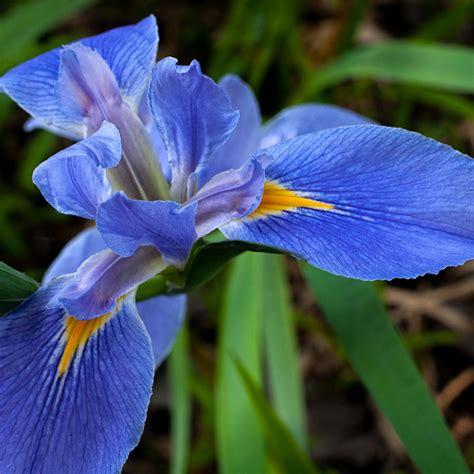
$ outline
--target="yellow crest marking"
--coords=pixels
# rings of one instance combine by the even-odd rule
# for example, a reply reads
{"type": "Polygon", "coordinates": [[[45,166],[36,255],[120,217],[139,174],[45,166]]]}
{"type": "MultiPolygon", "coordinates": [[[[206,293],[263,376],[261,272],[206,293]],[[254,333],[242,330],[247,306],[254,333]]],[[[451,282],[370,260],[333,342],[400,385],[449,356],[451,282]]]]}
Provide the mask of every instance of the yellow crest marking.
{"type": "Polygon", "coordinates": [[[89,320],[79,320],[72,316],[69,316],[66,321],[66,335],[67,341],[59,365],[58,371],[60,376],[64,375],[69,367],[74,355],[78,349],[84,347],[87,342],[93,334],[103,327],[114,314],[114,312],[109,312],[97,318],[89,320]]]}
{"type": "Polygon", "coordinates": [[[249,217],[258,218],[288,210],[295,209],[300,207],[323,210],[330,210],[335,208],[334,205],[317,201],[312,199],[300,196],[293,191],[289,190],[274,182],[266,181],[264,185],[264,190],[262,199],[257,209],[250,214],[249,217]]]}

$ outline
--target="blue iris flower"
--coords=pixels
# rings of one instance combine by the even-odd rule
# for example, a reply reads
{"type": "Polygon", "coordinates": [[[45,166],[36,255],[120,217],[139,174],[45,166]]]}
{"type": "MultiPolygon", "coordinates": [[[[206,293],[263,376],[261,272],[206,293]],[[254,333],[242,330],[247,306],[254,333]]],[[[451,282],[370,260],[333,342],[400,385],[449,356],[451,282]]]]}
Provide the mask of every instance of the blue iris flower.
{"type": "Polygon", "coordinates": [[[314,104],[288,108],[263,126],[257,102],[248,86],[235,76],[225,76],[218,85],[202,73],[198,61],[183,67],[170,57],[155,64],[158,40],[155,18],[150,17],[135,25],[119,28],[51,51],[16,67],[0,78],[0,88],[31,115],[25,128],[45,128],[75,141],[73,145],[43,162],[32,177],[47,201],[59,211],[96,221],[96,228],[83,232],[66,247],[46,275],[43,287],[0,321],[0,465],[8,472],[117,473],[141,435],[151,392],[154,368],[166,356],[183,319],[184,297],[160,297],[135,305],[136,286],[167,268],[183,269],[196,240],[218,228],[227,238],[277,247],[335,274],[362,279],[411,278],[474,258],[474,161],[447,146],[412,132],[375,125],[368,119],[339,108],[314,104]]]}

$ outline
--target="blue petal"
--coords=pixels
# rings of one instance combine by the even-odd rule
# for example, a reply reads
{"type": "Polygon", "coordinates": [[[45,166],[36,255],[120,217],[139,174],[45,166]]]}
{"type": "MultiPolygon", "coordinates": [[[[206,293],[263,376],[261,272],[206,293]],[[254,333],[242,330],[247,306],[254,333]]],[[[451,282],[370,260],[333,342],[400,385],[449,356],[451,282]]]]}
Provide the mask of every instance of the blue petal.
{"type": "MultiPolygon", "coordinates": [[[[78,42],[97,51],[107,63],[112,71],[123,94],[127,96],[130,102],[138,106],[139,101],[145,90],[150,78],[152,68],[155,61],[158,39],[155,17],[150,16],[138,24],[117,28],[93,37],[87,38],[78,42]]],[[[41,119],[45,125],[58,122],[77,138],[82,137],[82,128],[75,123],[68,123],[68,118],[62,110],[56,96],[56,85],[59,77],[60,53],[63,48],[58,48],[19,65],[8,72],[0,79],[0,88],[24,109],[34,117],[41,119]]]]}
{"type": "Polygon", "coordinates": [[[343,126],[360,125],[373,123],[373,121],[365,117],[343,108],[331,105],[315,104],[304,104],[286,108],[277,115],[266,124],[263,131],[263,137],[260,144],[260,148],[265,148],[273,145],[281,141],[290,139],[303,134],[318,132],[330,128],[343,126]]]}
{"type": "Polygon", "coordinates": [[[33,117],[29,117],[24,123],[23,128],[25,132],[30,132],[34,130],[39,129],[45,130],[60,137],[75,141],[82,138],[75,133],[54,126],[43,122],[42,120],[33,117]]]}
{"type": "Polygon", "coordinates": [[[43,283],[47,283],[56,277],[75,272],[86,259],[97,253],[107,249],[107,247],[100,233],[94,228],[88,228],[80,233],[65,245],[58,256],[49,267],[43,277],[43,283]]]}
{"type": "Polygon", "coordinates": [[[261,164],[256,160],[250,160],[239,169],[226,171],[216,175],[197,192],[189,202],[198,202],[196,214],[196,229],[198,236],[203,236],[234,219],[241,218],[252,212],[259,204],[262,197],[265,172],[261,164]]]}
{"type": "Polygon", "coordinates": [[[198,62],[194,61],[188,66],[179,66],[175,58],[165,58],[156,65],[150,87],[150,107],[155,118],[158,129],[162,135],[168,154],[172,171],[171,195],[173,199],[182,202],[186,199],[188,177],[202,168],[208,159],[227,139],[237,124],[239,113],[233,110],[229,98],[223,89],[202,73],[198,62]]]}
{"type": "Polygon", "coordinates": [[[98,132],[91,137],[75,144],[51,157],[36,168],[33,174],[33,181],[38,187],[47,201],[60,212],[91,219],[95,219],[98,206],[111,195],[111,188],[103,168],[113,166],[120,160],[121,150],[119,132],[112,124],[105,122],[98,132]]]}
{"type": "Polygon", "coordinates": [[[94,49],[102,56],[111,68],[124,95],[137,106],[149,83],[152,69],[156,62],[158,43],[158,30],[155,17],[151,15],[136,24],[117,28],[95,36],[81,40],[81,43],[94,49]]]}
{"type": "MultiPolygon", "coordinates": [[[[80,474],[119,473],[130,452],[137,444],[142,433],[152,388],[153,374],[153,359],[149,338],[137,313],[132,294],[116,308],[111,318],[98,321],[98,328],[67,357],[66,344],[71,342],[74,330],[73,321],[61,308],[50,304],[54,294],[66,280],[62,278],[39,290],[18,308],[0,320],[0,460],[2,472],[15,473],[34,472],[80,474]]],[[[91,327],[94,321],[81,324],[91,327]]]]}
{"type": "Polygon", "coordinates": [[[60,54],[60,63],[58,80],[56,86],[56,93],[58,104],[64,117],[63,121],[57,119],[52,122],[53,126],[64,128],[71,122],[84,125],[86,132],[97,130],[104,120],[109,120],[114,110],[119,108],[122,101],[120,89],[115,77],[109,66],[99,53],[80,43],[64,46],[60,54]]]}
{"type": "Polygon", "coordinates": [[[168,263],[177,266],[182,266],[186,260],[193,244],[197,237],[194,229],[195,223],[195,206],[190,206],[183,210],[177,203],[170,201],[142,201],[129,199],[122,193],[115,193],[111,198],[100,206],[97,217],[97,227],[109,247],[117,253],[123,256],[130,256],[140,247],[146,245],[152,245],[163,255],[163,259],[168,263]]]}
{"type": "Polygon", "coordinates": [[[133,290],[140,284],[162,271],[166,266],[158,252],[153,247],[141,247],[132,257],[121,257],[109,250],[105,250],[90,257],[82,264],[73,276],[57,295],[58,301],[69,313],[82,320],[92,319],[109,312],[115,307],[116,300],[133,290]]]}
{"type": "Polygon", "coordinates": [[[240,112],[238,124],[227,141],[214,153],[201,173],[199,179],[200,184],[206,183],[212,176],[224,171],[241,167],[253,154],[257,150],[261,136],[261,117],[258,103],[250,87],[237,76],[231,75],[226,75],[220,80],[219,84],[227,93],[230,98],[232,107],[240,112]]]}
{"type": "Polygon", "coordinates": [[[266,179],[305,198],[333,205],[334,209],[327,210],[302,207],[259,215],[258,210],[254,217],[227,225],[222,231],[229,238],[257,242],[282,248],[307,260],[314,265],[337,274],[362,279],[385,279],[414,277],[427,273],[435,273],[447,266],[460,264],[474,257],[474,161],[447,146],[412,132],[373,125],[334,128],[283,142],[267,150],[275,158],[266,170],[266,179]]]}
{"type": "MultiPolygon", "coordinates": [[[[168,354],[181,327],[185,316],[186,298],[184,294],[177,296],[159,296],[137,303],[138,311],[151,338],[152,347],[156,366],[160,364],[168,354]]],[[[100,233],[94,228],[90,228],[81,232],[64,247],[59,255],[48,269],[43,279],[43,283],[47,283],[56,277],[75,272],[84,261],[91,256],[107,248],[100,233]]]]}
{"type": "Polygon", "coordinates": [[[159,366],[169,353],[180,330],[184,321],[186,305],[186,295],[180,295],[178,296],[160,296],[138,303],[138,308],[140,315],[151,338],[155,362],[155,367],[159,366]]]}

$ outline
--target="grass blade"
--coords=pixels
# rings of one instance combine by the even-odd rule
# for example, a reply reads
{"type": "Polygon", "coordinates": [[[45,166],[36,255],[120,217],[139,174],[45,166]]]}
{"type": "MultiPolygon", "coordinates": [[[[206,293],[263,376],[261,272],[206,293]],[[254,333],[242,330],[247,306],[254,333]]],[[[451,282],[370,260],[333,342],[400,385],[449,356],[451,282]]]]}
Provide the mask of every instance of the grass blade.
{"type": "Polygon", "coordinates": [[[371,283],[348,279],[329,274],[306,264],[302,264],[304,273],[349,359],[381,410],[392,424],[410,455],[421,471],[426,474],[465,474],[469,472],[453,439],[424,382],[392,324],[381,300],[371,283]]]}
{"type": "Polygon", "coordinates": [[[295,103],[313,98],[323,89],[349,79],[363,79],[384,80],[398,83],[428,87],[435,89],[461,93],[474,93],[473,71],[474,67],[474,52],[468,48],[450,45],[430,44],[421,44],[404,41],[390,41],[362,47],[353,50],[341,56],[333,62],[322,68],[311,77],[294,99],[295,103]]]}
{"type": "MultiPolygon", "coordinates": [[[[288,473],[309,474],[316,474],[316,470],[310,460],[294,438],[291,433],[272,408],[249,373],[236,358],[234,362],[253,406],[255,416],[258,420],[265,437],[266,445],[271,458],[280,466],[282,472],[288,473]]],[[[260,471],[250,471],[253,472],[262,472],[260,471]]]]}
{"type": "Polygon", "coordinates": [[[30,1],[18,3],[3,16],[0,20],[0,62],[2,71],[18,62],[18,55],[23,52],[25,47],[30,47],[40,36],[49,31],[66,19],[97,2],[97,0],[30,0],[30,1]]]}
{"type": "Polygon", "coordinates": [[[186,325],[183,328],[178,336],[168,361],[168,372],[171,400],[171,440],[172,448],[171,465],[170,474],[185,474],[187,470],[189,451],[191,420],[191,407],[190,392],[188,384],[190,377],[190,365],[188,353],[188,335],[186,325]]]}
{"type": "Polygon", "coordinates": [[[264,309],[263,313],[265,350],[269,373],[269,383],[275,411],[291,432],[301,447],[306,447],[305,415],[302,382],[298,365],[297,343],[296,338],[295,325],[290,304],[290,299],[284,260],[281,256],[263,254],[263,285],[264,309]]]}
{"type": "Polygon", "coordinates": [[[226,290],[220,322],[217,361],[216,400],[215,424],[219,469],[222,474],[265,472],[264,443],[252,406],[232,359],[233,355],[238,357],[254,379],[261,383],[261,366],[260,362],[261,346],[261,318],[263,303],[260,283],[262,279],[262,254],[247,253],[240,256],[232,265],[226,290]]]}

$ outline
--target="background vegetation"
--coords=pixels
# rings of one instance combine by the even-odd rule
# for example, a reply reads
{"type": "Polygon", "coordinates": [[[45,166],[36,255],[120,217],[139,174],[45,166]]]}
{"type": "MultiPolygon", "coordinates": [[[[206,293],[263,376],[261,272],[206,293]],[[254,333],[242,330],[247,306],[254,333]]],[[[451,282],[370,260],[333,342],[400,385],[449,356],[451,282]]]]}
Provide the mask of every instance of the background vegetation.
{"type": "MultiPolygon", "coordinates": [[[[474,469],[474,369],[473,364],[474,268],[472,264],[442,272],[439,276],[374,285],[335,277],[283,257],[248,253],[235,260],[216,279],[190,296],[188,322],[170,359],[159,370],[144,437],[125,467],[125,473],[185,472],[198,473],[398,473],[455,474],[474,469]]],[[[231,71],[240,75],[252,85],[267,119],[287,105],[306,101],[325,102],[344,106],[384,124],[415,130],[470,154],[474,145],[474,52],[474,4],[468,0],[339,0],[183,1],[47,0],[3,1],[0,6],[0,74],[22,61],[61,44],[155,14],[160,27],[159,57],[174,55],[184,64],[196,57],[214,80],[231,71]]],[[[0,95],[0,260],[38,279],[64,244],[85,226],[84,221],[59,214],[47,205],[31,181],[32,170],[43,160],[68,143],[41,130],[28,135],[21,131],[26,117],[8,98],[0,95]]]]}

